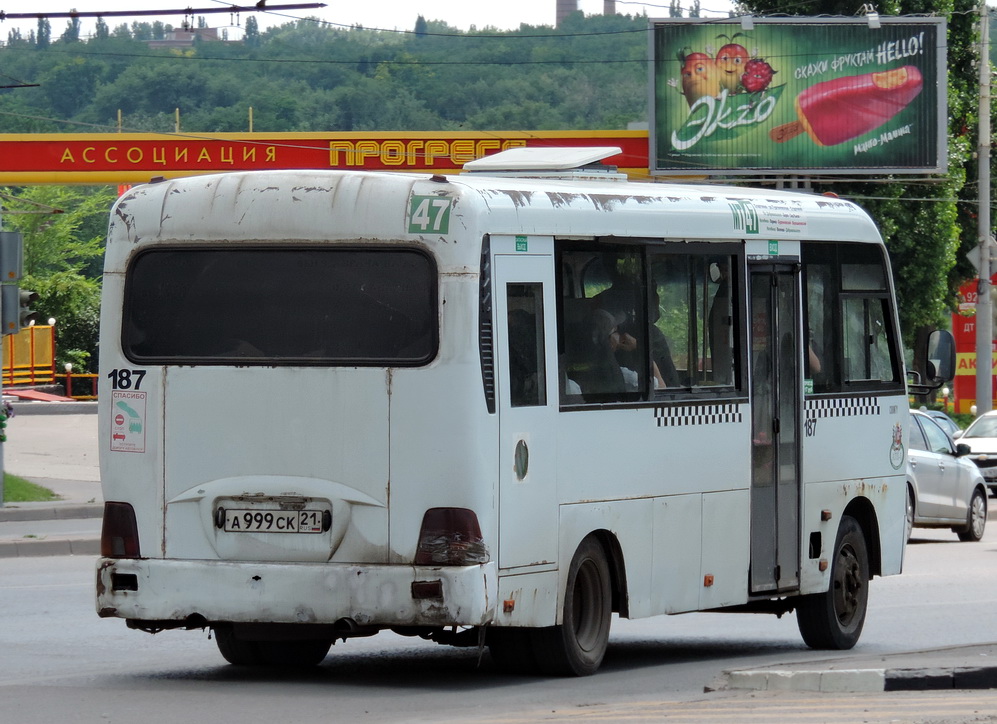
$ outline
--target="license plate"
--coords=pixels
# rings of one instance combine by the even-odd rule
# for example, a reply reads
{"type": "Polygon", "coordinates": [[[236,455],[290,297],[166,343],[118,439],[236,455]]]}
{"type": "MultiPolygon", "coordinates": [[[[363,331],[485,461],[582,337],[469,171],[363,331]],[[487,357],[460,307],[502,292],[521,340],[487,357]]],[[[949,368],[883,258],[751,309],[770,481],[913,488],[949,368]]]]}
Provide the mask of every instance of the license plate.
{"type": "Polygon", "coordinates": [[[226,509],[223,531],[228,532],[306,533],[323,533],[323,512],[315,510],[274,510],[226,509]]]}
{"type": "Polygon", "coordinates": [[[984,468],[986,469],[981,469],[981,473],[984,478],[988,480],[992,480],[997,479],[997,468],[984,468]]]}

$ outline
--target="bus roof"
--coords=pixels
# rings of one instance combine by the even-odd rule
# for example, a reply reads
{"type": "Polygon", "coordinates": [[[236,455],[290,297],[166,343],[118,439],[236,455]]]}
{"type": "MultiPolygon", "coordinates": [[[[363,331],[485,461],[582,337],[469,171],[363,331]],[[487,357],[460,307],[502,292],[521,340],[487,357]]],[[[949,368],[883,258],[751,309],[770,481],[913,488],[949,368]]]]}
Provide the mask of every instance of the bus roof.
{"type": "Polygon", "coordinates": [[[184,178],[138,186],[120,198],[112,211],[108,253],[123,264],[135,245],[159,242],[387,240],[415,241],[434,246],[457,235],[478,240],[485,234],[538,235],[587,238],[612,237],[695,240],[804,239],[883,243],[870,217],[855,204],[839,198],[797,192],[713,185],[493,177],[480,173],[450,176],[398,173],[315,170],[244,172],[184,178]],[[412,233],[413,198],[449,199],[450,219],[446,233],[412,233]]]}

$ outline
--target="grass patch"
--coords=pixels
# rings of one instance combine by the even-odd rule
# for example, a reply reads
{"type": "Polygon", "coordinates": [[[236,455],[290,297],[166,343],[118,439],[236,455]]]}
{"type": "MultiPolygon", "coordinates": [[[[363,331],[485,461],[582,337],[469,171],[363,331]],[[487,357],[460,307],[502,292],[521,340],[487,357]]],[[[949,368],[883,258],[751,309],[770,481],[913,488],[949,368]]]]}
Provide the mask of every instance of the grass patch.
{"type": "Polygon", "coordinates": [[[42,486],[38,485],[19,477],[4,473],[3,498],[4,502],[41,502],[58,500],[59,496],[52,491],[42,486]]]}

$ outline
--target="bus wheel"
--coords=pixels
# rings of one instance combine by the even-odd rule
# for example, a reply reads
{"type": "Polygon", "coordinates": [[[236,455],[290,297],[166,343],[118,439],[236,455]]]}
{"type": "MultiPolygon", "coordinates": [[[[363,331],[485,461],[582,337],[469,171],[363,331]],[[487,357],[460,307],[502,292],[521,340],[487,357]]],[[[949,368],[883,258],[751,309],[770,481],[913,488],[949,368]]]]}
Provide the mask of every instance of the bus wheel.
{"type": "Polygon", "coordinates": [[[263,664],[262,657],[255,646],[255,642],[244,640],[236,637],[230,624],[213,628],[215,640],[220,653],[231,664],[239,666],[259,666],[263,664]]]}
{"type": "Polygon", "coordinates": [[[235,636],[231,626],[214,628],[216,643],[221,654],[231,664],[241,666],[257,666],[291,668],[302,668],[317,665],[325,658],[333,642],[328,639],[259,641],[241,639],[235,636]]]}
{"type": "Polygon", "coordinates": [[[612,608],[610,574],[605,552],[594,536],[588,536],[580,545],[573,558],[569,569],[564,598],[563,621],[561,625],[533,631],[534,649],[540,671],[547,675],[576,676],[591,675],[597,671],[607,650],[612,608]]]}
{"type": "Polygon", "coordinates": [[[909,541],[912,536],[915,513],[915,505],[913,488],[908,485],[906,503],[906,533],[905,542],[909,541]]]}
{"type": "Polygon", "coordinates": [[[806,644],[812,648],[844,650],[852,648],[859,639],[864,623],[868,600],[869,566],[866,542],[861,528],[856,520],[850,516],[844,515],[841,520],[835,545],[829,589],[824,593],[801,596],[797,605],[797,621],[800,632],[806,644]]]}
{"type": "Polygon", "coordinates": [[[980,489],[975,490],[971,499],[967,517],[967,527],[955,530],[961,541],[970,542],[977,542],[983,538],[985,528],[987,520],[987,499],[985,494],[980,489]]]}

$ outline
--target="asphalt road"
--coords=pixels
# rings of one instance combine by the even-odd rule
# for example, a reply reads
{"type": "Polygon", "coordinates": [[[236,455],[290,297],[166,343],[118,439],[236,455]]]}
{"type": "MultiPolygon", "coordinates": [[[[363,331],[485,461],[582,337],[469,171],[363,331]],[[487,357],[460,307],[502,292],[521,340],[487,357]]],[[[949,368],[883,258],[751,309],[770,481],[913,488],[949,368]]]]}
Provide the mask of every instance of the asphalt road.
{"type": "MultiPolygon", "coordinates": [[[[6,611],[0,627],[0,690],[4,701],[2,721],[14,724],[49,724],[54,721],[167,723],[211,721],[226,724],[276,721],[452,722],[623,721],[719,722],[771,721],[816,722],[997,722],[997,690],[859,693],[717,689],[727,680],[728,672],[793,667],[845,669],[874,659],[930,667],[939,654],[922,650],[987,640],[997,624],[997,596],[990,571],[997,551],[997,532],[977,544],[957,543],[954,536],[930,531],[910,547],[907,573],[874,581],[869,616],[862,639],[854,652],[814,652],[802,645],[792,616],[693,614],[636,621],[615,620],[605,667],[594,677],[557,679],[499,675],[486,652],[450,648],[389,633],[337,644],[322,665],[306,672],[249,670],[226,665],[205,631],[165,632],[154,636],[127,629],[123,621],[98,619],[93,604],[93,557],[0,558],[0,598],[6,611]]],[[[959,646],[958,653],[968,665],[979,648],[959,646]]]]}

